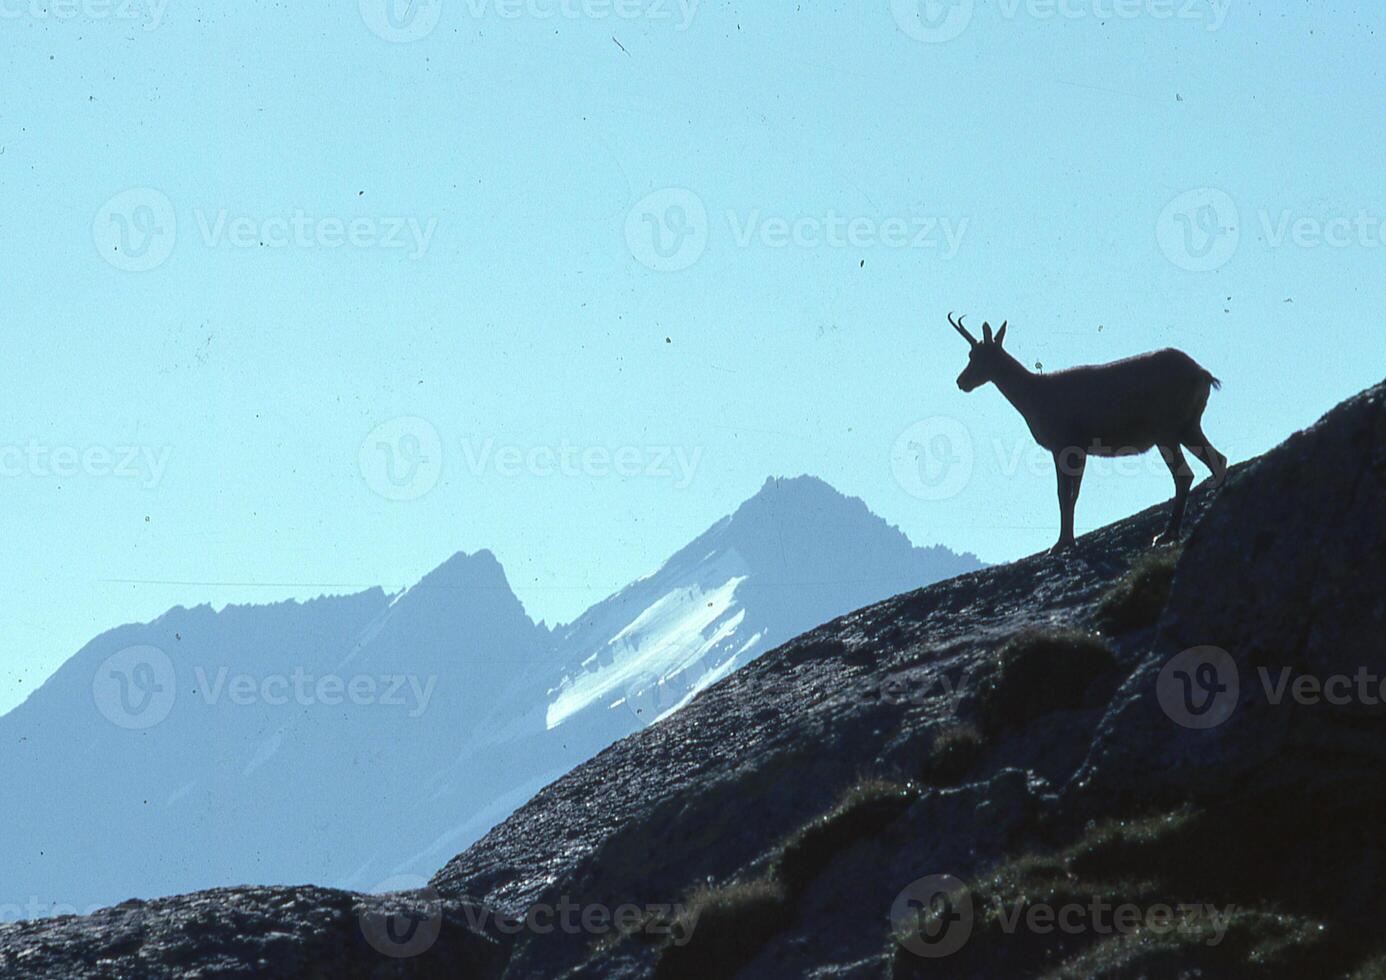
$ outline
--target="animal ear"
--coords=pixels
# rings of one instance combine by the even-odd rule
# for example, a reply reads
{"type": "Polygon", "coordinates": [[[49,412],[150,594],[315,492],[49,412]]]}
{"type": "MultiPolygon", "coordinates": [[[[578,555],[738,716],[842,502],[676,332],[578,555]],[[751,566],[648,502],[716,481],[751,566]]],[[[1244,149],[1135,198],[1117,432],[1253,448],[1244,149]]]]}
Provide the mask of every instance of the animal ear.
{"type": "Polygon", "coordinates": [[[993,333],[992,329],[988,323],[984,322],[983,327],[983,333],[984,343],[989,344],[993,343],[993,333]]]}
{"type": "Polygon", "coordinates": [[[1004,344],[1008,325],[1008,320],[1003,322],[1002,326],[996,334],[995,341],[998,346],[1004,344]]]}

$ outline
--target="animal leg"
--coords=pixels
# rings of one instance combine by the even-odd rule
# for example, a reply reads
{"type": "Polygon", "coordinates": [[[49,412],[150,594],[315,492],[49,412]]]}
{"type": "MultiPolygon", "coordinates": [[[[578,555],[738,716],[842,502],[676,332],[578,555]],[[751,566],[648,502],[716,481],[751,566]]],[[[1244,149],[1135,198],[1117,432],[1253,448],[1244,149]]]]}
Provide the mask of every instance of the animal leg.
{"type": "Polygon", "coordinates": [[[1054,454],[1061,519],[1061,532],[1059,540],[1051,551],[1053,555],[1069,549],[1075,545],[1074,525],[1076,504],[1081,487],[1086,458],[1085,454],[1069,451],[1059,451],[1054,454]]]}
{"type": "Polygon", "coordinates": [[[1182,441],[1184,446],[1210,470],[1213,486],[1221,486],[1225,479],[1227,471],[1227,458],[1214,448],[1203,431],[1200,423],[1195,423],[1182,441]]]}
{"type": "Polygon", "coordinates": [[[1076,453],[1070,461],[1072,465],[1072,500],[1075,507],[1080,494],[1085,473],[1087,457],[1086,453],[1076,453]]]}
{"type": "Polygon", "coordinates": [[[1190,490],[1194,481],[1194,475],[1182,451],[1176,443],[1157,447],[1170,470],[1175,482],[1176,491],[1169,524],[1165,532],[1156,537],[1153,543],[1157,546],[1174,543],[1179,540],[1184,515],[1190,490]]]}

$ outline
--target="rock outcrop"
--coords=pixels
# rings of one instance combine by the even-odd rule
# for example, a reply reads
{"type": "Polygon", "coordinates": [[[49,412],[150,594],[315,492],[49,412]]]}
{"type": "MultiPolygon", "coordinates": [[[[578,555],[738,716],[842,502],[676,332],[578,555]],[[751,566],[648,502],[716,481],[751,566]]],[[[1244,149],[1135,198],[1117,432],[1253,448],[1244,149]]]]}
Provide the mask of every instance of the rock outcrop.
{"type": "Polygon", "coordinates": [[[1349,401],[1231,479],[1218,503],[1190,535],[1152,650],[1119,693],[1098,731],[1096,750],[1083,775],[1099,789],[1139,798],[1205,796],[1243,790],[1250,775],[1291,788],[1324,769],[1380,772],[1386,758],[1386,522],[1386,400],[1380,387],[1349,401]],[[1162,667],[1180,651],[1201,648],[1226,651],[1217,710],[1227,721],[1205,728],[1170,726],[1159,696],[1183,698],[1183,692],[1160,685],[1162,667]],[[1268,771],[1263,768],[1270,757],[1281,761],[1268,771]]]}
{"type": "Polygon", "coordinates": [[[857,611],[798,637],[707,690],[677,714],[618,743],[551,785],[438,873],[429,890],[393,900],[413,905],[380,913],[398,936],[434,921],[438,936],[419,956],[380,956],[361,922],[365,898],[316,890],[225,890],[0,930],[0,971],[41,968],[50,975],[325,975],[529,978],[673,977],[1381,976],[1386,948],[1374,925],[1386,911],[1376,883],[1386,862],[1385,711],[1380,702],[1386,648],[1386,386],[1349,401],[1266,456],[1236,469],[1223,489],[1196,489],[1184,551],[1150,551],[1163,506],[1083,537],[1076,552],[979,571],[857,611]]]}

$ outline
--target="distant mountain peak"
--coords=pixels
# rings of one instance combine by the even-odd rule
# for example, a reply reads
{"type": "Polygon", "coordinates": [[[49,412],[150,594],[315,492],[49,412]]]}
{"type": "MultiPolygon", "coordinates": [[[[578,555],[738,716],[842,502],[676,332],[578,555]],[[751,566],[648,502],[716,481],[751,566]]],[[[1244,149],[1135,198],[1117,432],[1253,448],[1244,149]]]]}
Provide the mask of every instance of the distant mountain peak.
{"type": "Polygon", "coordinates": [[[496,588],[510,591],[508,580],[502,566],[494,554],[487,548],[470,554],[464,551],[457,552],[422,578],[415,588],[496,588]]]}
{"type": "Polygon", "coordinates": [[[546,636],[549,629],[533,623],[513,590],[503,567],[495,555],[488,548],[472,553],[459,551],[424,576],[417,584],[406,590],[404,598],[409,605],[427,607],[446,620],[475,623],[486,622],[502,623],[546,636]],[[487,617],[478,621],[477,616],[487,617]]]}
{"type": "Polygon", "coordinates": [[[827,511],[836,519],[856,519],[884,524],[860,498],[846,495],[819,477],[804,474],[792,477],[769,477],[755,495],[743,502],[732,515],[733,521],[764,513],[787,513],[791,515],[806,515],[827,511]]]}
{"type": "Polygon", "coordinates": [[[792,477],[769,477],[758,492],[740,505],[727,522],[708,532],[725,546],[734,547],[752,568],[779,578],[799,579],[806,573],[817,579],[832,579],[841,565],[908,560],[914,546],[902,531],[871,511],[861,498],[847,496],[817,476],[803,475],[792,477]]]}
{"type": "Polygon", "coordinates": [[[823,479],[809,474],[801,474],[793,477],[769,476],[759,490],[747,503],[761,498],[814,501],[833,499],[840,500],[856,500],[842,493],[823,479]]]}

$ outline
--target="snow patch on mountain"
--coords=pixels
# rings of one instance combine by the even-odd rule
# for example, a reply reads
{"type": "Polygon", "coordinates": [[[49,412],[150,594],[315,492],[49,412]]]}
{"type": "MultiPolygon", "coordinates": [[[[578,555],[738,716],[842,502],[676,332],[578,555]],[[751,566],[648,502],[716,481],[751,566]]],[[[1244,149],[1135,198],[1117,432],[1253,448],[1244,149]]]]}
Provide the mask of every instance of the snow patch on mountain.
{"type": "Polygon", "coordinates": [[[708,672],[722,661],[747,613],[737,601],[737,589],[747,578],[744,561],[734,550],[718,555],[708,571],[713,579],[726,575],[721,583],[708,588],[697,582],[673,588],[655,600],[580,663],[582,670],[576,677],[564,677],[547,710],[547,727],[552,729],[577,712],[601,701],[617,705],[634,693],[688,671],[708,672]]]}

